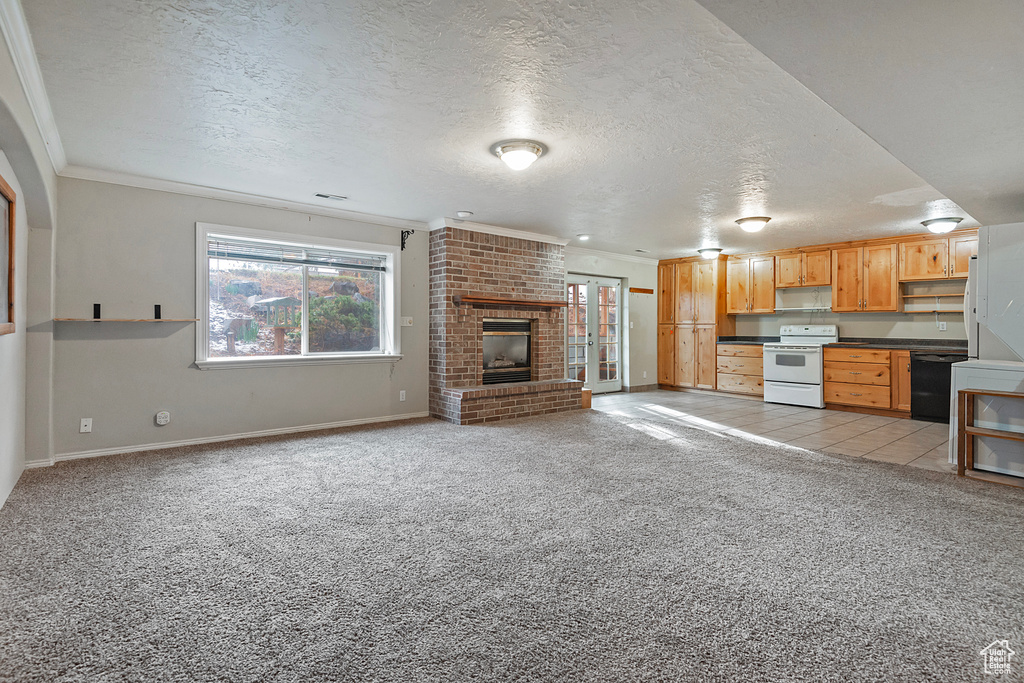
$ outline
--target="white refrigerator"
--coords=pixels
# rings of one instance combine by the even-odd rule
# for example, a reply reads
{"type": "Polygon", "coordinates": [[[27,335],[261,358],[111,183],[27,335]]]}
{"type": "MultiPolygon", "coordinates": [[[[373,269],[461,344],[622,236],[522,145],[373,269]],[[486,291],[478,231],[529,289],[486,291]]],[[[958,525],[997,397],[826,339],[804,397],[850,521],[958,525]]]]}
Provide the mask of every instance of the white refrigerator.
{"type": "MultiPolygon", "coordinates": [[[[969,361],[952,365],[951,389],[950,462],[955,464],[958,432],[957,395],[960,390],[1024,393],[1024,223],[980,227],[978,256],[971,261],[966,289],[964,318],[968,340],[969,361]]],[[[989,437],[975,437],[975,469],[1024,477],[1024,442],[989,437]]],[[[976,397],[975,418],[976,426],[1024,433],[1024,398],[976,397]]]]}

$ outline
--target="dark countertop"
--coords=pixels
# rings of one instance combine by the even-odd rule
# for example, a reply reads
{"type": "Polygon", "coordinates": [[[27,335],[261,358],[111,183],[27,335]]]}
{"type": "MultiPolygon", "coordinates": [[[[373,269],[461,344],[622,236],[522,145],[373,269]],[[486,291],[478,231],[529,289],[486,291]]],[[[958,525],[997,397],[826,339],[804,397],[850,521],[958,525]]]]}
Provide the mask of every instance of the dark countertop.
{"type": "MultiPolygon", "coordinates": [[[[836,344],[827,344],[826,347],[843,348],[889,349],[920,351],[927,351],[939,353],[967,353],[967,340],[914,339],[842,337],[840,342],[836,344]]],[[[762,345],[769,342],[778,342],[780,337],[760,336],[718,336],[718,344],[753,345],[762,345]]]]}

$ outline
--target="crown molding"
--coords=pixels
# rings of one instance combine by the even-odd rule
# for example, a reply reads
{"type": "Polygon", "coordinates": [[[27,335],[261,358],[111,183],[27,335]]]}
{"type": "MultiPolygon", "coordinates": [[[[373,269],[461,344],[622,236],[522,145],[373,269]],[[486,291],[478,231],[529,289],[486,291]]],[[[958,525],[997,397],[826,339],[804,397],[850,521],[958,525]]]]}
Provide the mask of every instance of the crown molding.
{"type": "Polygon", "coordinates": [[[55,173],[59,174],[68,164],[45,87],[25,16],[19,0],[0,0],[0,29],[7,44],[16,70],[38,130],[42,138],[55,173]]]}
{"type": "Polygon", "coordinates": [[[423,222],[331,208],[315,204],[273,198],[217,188],[72,165],[67,165],[58,176],[65,178],[70,178],[138,188],[284,210],[407,230],[426,230],[427,224],[423,222]]]}
{"type": "Polygon", "coordinates": [[[448,227],[489,234],[564,246],[568,244],[569,240],[544,234],[511,229],[454,218],[444,217],[430,222],[429,227],[431,231],[442,229],[448,227]]]}
{"type": "Polygon", "coordinates": [[[566,247],[565,251],[566,255],[586,256],[613,259],[618,260],[656,266],[659,260],[653,258],[621,254],[578,247],[566,247]]]}

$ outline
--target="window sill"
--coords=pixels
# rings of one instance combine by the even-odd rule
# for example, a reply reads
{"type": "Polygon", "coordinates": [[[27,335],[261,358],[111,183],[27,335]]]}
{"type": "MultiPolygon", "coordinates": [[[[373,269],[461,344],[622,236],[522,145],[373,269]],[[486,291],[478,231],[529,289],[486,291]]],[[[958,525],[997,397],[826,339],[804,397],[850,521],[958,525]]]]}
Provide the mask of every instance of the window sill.
{"type": "Polygon", "coordinates": [[[361,364],[370,363],[395,363],[404,357],[400,354],[367,353],[341,356],[287,356],[265,357],[225,358],[210,360],[197,360],[194,365],[202,370],[242,369],[307,365],[361,364]]]}

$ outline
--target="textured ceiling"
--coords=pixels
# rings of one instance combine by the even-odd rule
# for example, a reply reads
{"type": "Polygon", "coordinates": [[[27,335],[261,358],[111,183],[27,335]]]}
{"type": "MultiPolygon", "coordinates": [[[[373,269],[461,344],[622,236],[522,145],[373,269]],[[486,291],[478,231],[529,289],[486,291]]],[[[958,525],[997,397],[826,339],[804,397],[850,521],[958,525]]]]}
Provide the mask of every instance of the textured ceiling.
{"type": "Polygon", "coordinates": [[[76,165],[306,202],[318,191],[350,196],[349,202],[324,206],[424,221],[470,209],[476,222],[570,238],[581,232],[594,235],[587,247],[626,253],[645,248],[654,257],[674,257],[714,243],[734,252],[921,231],[921,219],[965,212],[697,3],[689,0],[563,2],[442,0],[244,1],[33,0],[23,4],[68,161],[76,165]],[[487,150],[498,139],[537,138],[551,150],[527,171],[511,172],[487,150]],[[747,214],[773,216],[765,232],[748,236],[732,221],[747,214]]]}
{"type": "Polygon", "coordinates": [[[934,186],[987,225],[1024,221],[1024,3],[1020,0],[987,0],[977,3],[960,0],[856,0],[701,0],[703,5],[934,186]]]}

